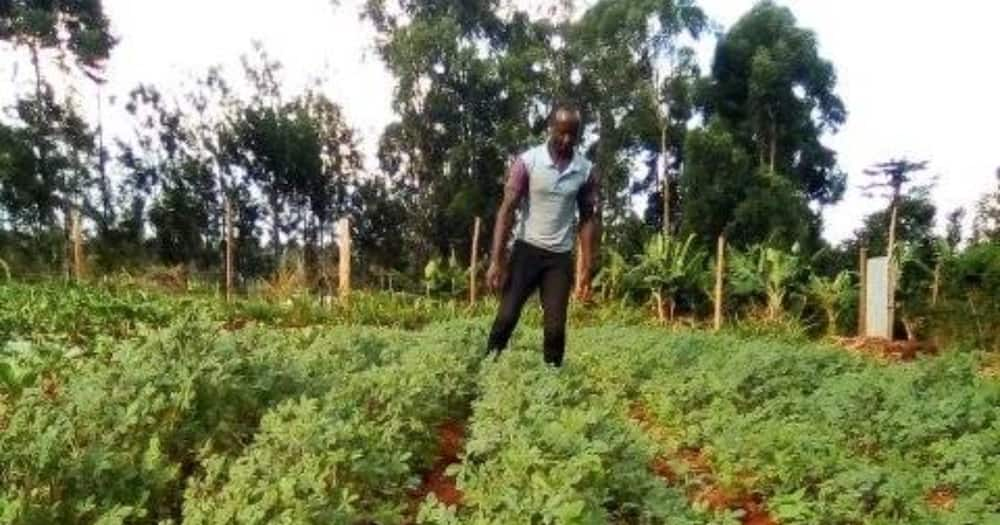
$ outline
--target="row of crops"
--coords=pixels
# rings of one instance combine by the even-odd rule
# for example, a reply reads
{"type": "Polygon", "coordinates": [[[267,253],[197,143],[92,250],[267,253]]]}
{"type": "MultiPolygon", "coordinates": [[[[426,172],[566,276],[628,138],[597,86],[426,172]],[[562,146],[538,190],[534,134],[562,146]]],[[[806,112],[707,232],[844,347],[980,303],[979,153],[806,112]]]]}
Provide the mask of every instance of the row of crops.
{"type": "Polygon", "coordinates": [[[261,328],[229,333],[196,321],[184,321],[140,340],[104,344],[85,357],[66,357],[47,344],[7,343],[0,359],[21,378],[0,388],[0,523],[588,523],[741,523],[752,499],[779,523],[995,523],[1000,519],[1000,386],[978,374],[975,356],[957,353],[890,368],[834,349],[693,333],[665,336],[661,330],[605,327],[577,330],[566,368],[548,369],[533,350],[538,339],[530,334],[498,361],[480,361],[481,323],[450,323],[415,332],[357,328],[288,331],[261,328]],[[433,494],[415,502],[414,493],[438,454],[437,428],[448,420],[464,424],[468,437],[458,463],[449,469],[463,495],[459,506],[437,502],[433,494]]]}
{"type": "Polygon", "coordinates": [[[982,373],[982,355],[954,351],[904,364],[885,365],[832,347],[736,333],[722,335],[574,319],[566,368],[548,369],[537,354],[540,338],[530,321],[501,360],[481,359],[488,317],[436,322],[456,314],[440,303],[414,307],[420,324],[390,328],[330,316],[300,329],[288,321],[295,305],[275,306],[238,327],[229,316],[251,304],[224,307],[207,299],[80,289],[18,285],[0,289],[12,302],[0,304],[0,325],[7,329],[0,343],[0,524],[496,523],[879,524],[1000,524],[1000,385],[982,373]],[[447,473],[459,497],[442,498],[424,485],[442,460],[441,427],[460,428],[466,437],[447,473]]]}
{"type": "MultiPolygon", "coordinates": [[[[412,330],[458,317],[488,316],[495,311],[495,299],[486,298],[473,307],[463,302],[397,293],[378,292],[353,294],[349,303],[334,302],[325,304],[309,296],[295,296],[281,302],[251,299],[242,299],[228,305],[213,294],[171,294],[133,286],[105,286],[69,285],[54,281],[32,284],[12,282],[0,284],[0,342],[22,339],[55,342],[88,348],[101,338],[115,340],[139,336],[150,331],[167,327],[176,319],[184,317],[204,319],[230,331],[256,325],[277,328],[299,328],[313,326],[361,326],[412,330]]],[[[569,312],[574,321],[590,324],[623,319],[639,324],[648,320],[643,312],[609,305],[598,307],[573,304],[569,312]]],[[[525,310],[524,323],[537,326],[541,317],[537,307],[525,310]]]]}
{"type": "Polygon", "coordinates": [[[206,324],[182,323],[140,341],[102,347],[96,355],[73,359],[38,356],[56,350],[25,344],[7,344],[2,358],[10,368],[33,371],[17,388],[0,388],[0,523],[386,523],[400,522],[406,509],[407,495],[435,454],[434,425],[469,404],[476,360],[458,325],[417,334],[347,328],[299,331],[249,330],[236,334],[219,334],[206,324]]]}

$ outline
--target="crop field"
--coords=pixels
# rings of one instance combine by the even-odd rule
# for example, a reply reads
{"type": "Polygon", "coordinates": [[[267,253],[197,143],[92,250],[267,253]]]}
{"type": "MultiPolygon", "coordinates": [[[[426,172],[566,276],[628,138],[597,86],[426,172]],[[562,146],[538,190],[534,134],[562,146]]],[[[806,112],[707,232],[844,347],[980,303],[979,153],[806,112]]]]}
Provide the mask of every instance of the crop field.
{"type": "Polygon", "coordinates": [[[74,293],[47,294],[44,287],[5,287],[0,360],[0,524],[428,523],[929,524],[1000,524],[1000,386],[982,373],[980,355],[953,351],[907,363],[885,363],[829,346],[774,337],[720,334],[618,323],[574,321],[565,368],[548,369],[537,352],[541,335],[528,324],[500,360],[482,359],[487,316],[448,320],[444,313],[413,329],[348,324],[328,317],[306,326],[287,327],[281,311],[236,329],[227,318],[232,312],[191,297],[141,296],[76,288],[74,293]],[[87,326],[62,315],[69,307],[88,318],[87,326]],[[27,305],[49,299],[43,311],[27,305]]]}

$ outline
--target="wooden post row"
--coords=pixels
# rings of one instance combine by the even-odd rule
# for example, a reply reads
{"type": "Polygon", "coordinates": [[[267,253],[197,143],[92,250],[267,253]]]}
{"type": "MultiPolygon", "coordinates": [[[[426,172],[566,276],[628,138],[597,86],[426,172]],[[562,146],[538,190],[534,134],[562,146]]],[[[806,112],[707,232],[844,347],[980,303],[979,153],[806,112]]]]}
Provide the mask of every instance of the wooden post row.
{"type": "Polygon", "coordinates": [[[350,223],[349,219],[345,217],[339,222],[339,294],[342,301],[348,301],[351,289],[351,244],[350,223]]]}
{"type": "Polygon", "coordinates": [[[470,304],[475,305],[477,298],[477,260],[481,223],[480,217],[475,217],[473,236],[472,249],[470,257],[470,268],[469,272],[470,276],[470,304]]]}
{"type": "Polygon", "coordinates": [[[725,265],[725,237],[721,235],[718,239],[717,255],[714,310],[714,330],[719,331],[722,325],[724,269],[725,265]]]}

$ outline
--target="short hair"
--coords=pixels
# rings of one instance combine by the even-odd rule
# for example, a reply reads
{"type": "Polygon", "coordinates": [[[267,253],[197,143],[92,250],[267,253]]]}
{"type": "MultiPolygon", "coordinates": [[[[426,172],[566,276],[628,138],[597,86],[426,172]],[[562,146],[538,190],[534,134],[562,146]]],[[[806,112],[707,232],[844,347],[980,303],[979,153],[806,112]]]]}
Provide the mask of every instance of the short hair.
{"type": "Polygon", "coordinates": [[[548,124],[552,124],[557,114],[563,112],[575,113],[579,121],[582,121],[582,113],[577,104],[567,101],[558,101],[553,106],[547,120],[548,124]]]}

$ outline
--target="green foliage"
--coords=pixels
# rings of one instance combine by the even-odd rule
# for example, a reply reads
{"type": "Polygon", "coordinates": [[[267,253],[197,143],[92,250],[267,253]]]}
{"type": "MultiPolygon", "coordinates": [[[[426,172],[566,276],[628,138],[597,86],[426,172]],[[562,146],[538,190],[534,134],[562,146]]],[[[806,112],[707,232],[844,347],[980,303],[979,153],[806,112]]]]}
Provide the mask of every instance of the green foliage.
{"type": "Polygon", "coordinates": [[[685,166],[685,223],[688,230],[697,234],[707,245],[723,232],[736,247],[745,247],[771,238],[789,247],[793,242],[812,243],[819,237],[818,216],[807,206],[809,202],[827,204],[839,201],[845,189],[846,175],[837,168],[836,153],[822,144],[821,136],[834,131],[847,119],[842,100],[835,94],[836,76],[833,65],[819,55],[819,45],[813,32],[799,27],[791,11],[768,1],[758,3],[721,37],[714,56],[711,78],[703,84],[699,98],[709,126],[690,135],[685,166]]]}
{"type": "Polygon", "coordinates": [[[785,313],[789,295],[795,291],[795,286],[803,271],[803,266],[795,248],[791,253],[764,245],[757,245],[745,252],[732,250],[729,258],[728,273],[727,277],[729,290],[733,295],[754,301],[760,298],[764,299],[765,321],[778,321],[785,313]]]}
{"type": "MultiPolygon", "coordinates": [[[[675,460],[680,450],[700,449],[723,489],[761,495],[772,515],[786,523],[989,523],[999,502],[1000,386],[981,375],[979,354],[955,352],[891,367],[775,332],[714,335],[624,326],[621,310],[595,311],[572,305],[573,326],[600,323],[600,327],[573,329],[566,367],[551,370],[538,357],[538,308],[525,309],[526,328],[499,361],[480,364],[486,316],[407,332],[336,324],[429,322],[465,313],[435,301],[412,296],[355,296],[351,315],[346,306],[321,307],[238,303],[232,311],[194,297],[187,302],[150,293],[54,287],[24,299],[31,287],[7,285],[2,305],[14,302],[21,313],[4,312],[19,339],[37,340],[4,343],[0,358],[0,522],[16,524],[120,522],[263,523],[271,522],[508,523],[530,516],[539,522],[614,523],[731,523],[732,510],[713,511],[686,501],[684,495],[704,489],[704,476],[675,460]],[[439,424],[468,418],[468,441],[454,473],[466,499],[460,508],[447,508],[433,498],[411,503],[410,494],[435,459],[439,424]],[[118,316],[170,324],[166,330],[123,329],[116,339],[94,319],[95,338],[81,348],[47,333],[79,327],[24,307],[42,302],[47,312],[69,311],[55,297],[75,295],[76,310],[88,315],[116,296],[118,316]],[[649,467],[654,459],[669,459],[677,484],[670,488],[649,467]],[[944,489],[956,499],[949,513],[928,504],[929,493],[944,489]],[[221,332],[218,318],[234,329],[234,310],[264,326],[221,332]],[[648,409],[647,422],[663,432],[649,433],[632,419],[637,400],[648,409]],[[278,329],[302,321],[323,324],[322,328],[278,329]]],[[[997,296],[990,287],[994,250],[982,248],[949,262],[976,281],[974,304],[984,305],[997,296]]],[[[779,281],[795,255],[772,251],[754,289],[779,281]]],[[[814,280],[810,288],[836,295],[847,276],[814,280]]]]}
{"type": "Polygon", "coordinates": [[[982,242],[1000,242],[1000,167],[996,172],[996,189],[983,195],[976,205],[971,238],[971,243],[976,244],[982,242]]]}
{"type": "Polygon", "coordinates": [[[500,362],[485,366],[479,376],[480,396],[472,406],[471,436],[466,445],[463,463],[455,470],[465,501],[460,509],[447,509],[432,500],[424,505],[419,516],[423,523],[646,523],[698,523],[680,492],[667,488],[649,469],[655,450],[651,442],[627,419],[628,400],[617,384],[595,380],[594,376],[605,371],[607,367],[581,346],[581,365],[555,370],[542,365],[537,355],[519,349],[505,355],[500,362]]]}
{"type": "Polygon", "coordinates": [[[837,335],[837,331],[840,324],[840,313],[844,310],[847,303],[853,300],[854,296],[851,292],[854,284],[850,273],[846,271],[842,271],[832,278],[816,275],[811,275],[806,288],[809,295],[820,307],[825,315],[826,327],[826,335],[831,336],[837,335]]]}
{"type": "Polygon", "coordinates": [[[656,300],[661,321],[668,319],[673,319],[675,307],[680,299],[679,294],[683,292],[693,293],[699,289],[699,284],[705,271],[706,254],[693,245],[694,235],[689,236],[684,242],[672,237],[657,235],[647,242],[644,252],[639,257],[636,264],[624,277],[625,282],[646,293],[656,300]]]}
{"type": "Polygon", "coordinates": [[[611,247],[605,246],[603,252],[602,262],[599,266],[600,268],[592,283],[593,288],[600,291],[601,299],[606,302],[623,296],[625,292],[625,283],[626,275],[629,270],[629,266],[624,255],[618,251],[611,247]]]}
{"type": "Polygon", "coordinates": [[[737,145],[734,135],[717,119],[711,121],[707,127],[692,131],[687,138],[686,151],[688,162],[681,179],[684,208],[683,230],[697,235],[703,245],[710,246],[735,221],[732,211],[742,202],[749,182],[747,177],[752,174],[751,161],[752,157],[737,145]]]}
{"type": "Polygon", "coordinates": [[[468,290],[469,282],[469,269],[459,263],[453,250],[446,262],[438,258],[431,259],[424,269],[424,283],[427,296],[434,294],[443,294],[453,298],[468,290]]]}
{"type": "Polygon", "coordinates": [[[277,405],[264,415],[253,443],[236,458],[224,453],[204,458],[206,473],[186,490],[184,511],[185,523],[269,523],[276,520],[303,523],[354,522],[401,523],[408,493],[417,483],[416,475],[430,466],[436,446],[435,426],[451,417],[471,396],[472,367],[478,356],[468,350],[462,338],[443,338],[443,332],[431,332],[412,348],[402,351],[377,340],[367,343],[377,359],[366,368],[344,371],[324,381],[329,391],[317,397],[303,397],[277,405]]]}
{"type": "Polygon", "coordinates": [[[0,41],[8,41],[35,49],[46,48],[69,52],[83,67],[98,69],[117,41],[111,34],[110,23],[104,12],[102,2],[79,2],[57,3],[35,0],[0,3],[0,41]]]}
{"type": "Polygon", "coordinates": [[[270,516],[322,519],[336,516],[337,494],[348,498],[347,516],[384,523],[399,522],[403,502],[417,472],[428,465],[435,445],[433,427],[467,402],[473,375],[470,367],[478,358],[454,329],[429,331],[416,338],[397,333],[344,329],[292,334],[253,329],[236,335],[220,335],[203,323],[183,322],[140,343],[102,344],[96,356],[71,359],[44,346],[12,345],[1,355],[6,386],[13,376],[19,389],[0,388],[4,397],[0,439],[3,523],[89,523],[113,519],[148,522],[169,519],[179,522],[182,505],[185,521],[215,523],[226,516],[244,522],[270,522],[270,516]],[[304,510],[310,494],[322,497],[314,514],[304,510]],[[283,494],[277,499],[258,499],[257,494],[283,494]]]}
{"type": "Polygon", "coordinates": [[[956,256],[943,260],[942,281],[939,304],[931,310],[927,332],[941,344],[960,344],[994,352],[1000,350],[1000,334],[996,328],[1000,323],[1000,249],[999,243],[986,243],[973,246],[956,256]]]}
{"type": "MultiPolygon", "coordinates": [[[[1000,421],[995,403],[1000,391],[995,384],[979,377],[977,360],[968,354],[952,354],[906,367],[885,367],[847,354],[841,350],[789,343],[741,340],[692,334],[677,336],[665,343],[642,345],[639,333],[633,330],[629,353],[645,370],[638,388],[664,427],[677,430],[672,447],[700,447],[720,479],[732,488],[762,494],[773,514],[784,523],[937,523],[955,516],[927,504],[930,492],[943,487],[951,491],[966,522],[988,522],[998,517],[988,502],[998,502],[997,486],[990,481],[998,468],[991,458],[1000,421]]],[[[684,476],[685,483],[696,487],[699,482],[696,472],[684,476]]],[[[622,350],[607,348],[614,355],[622,350]]]]}

